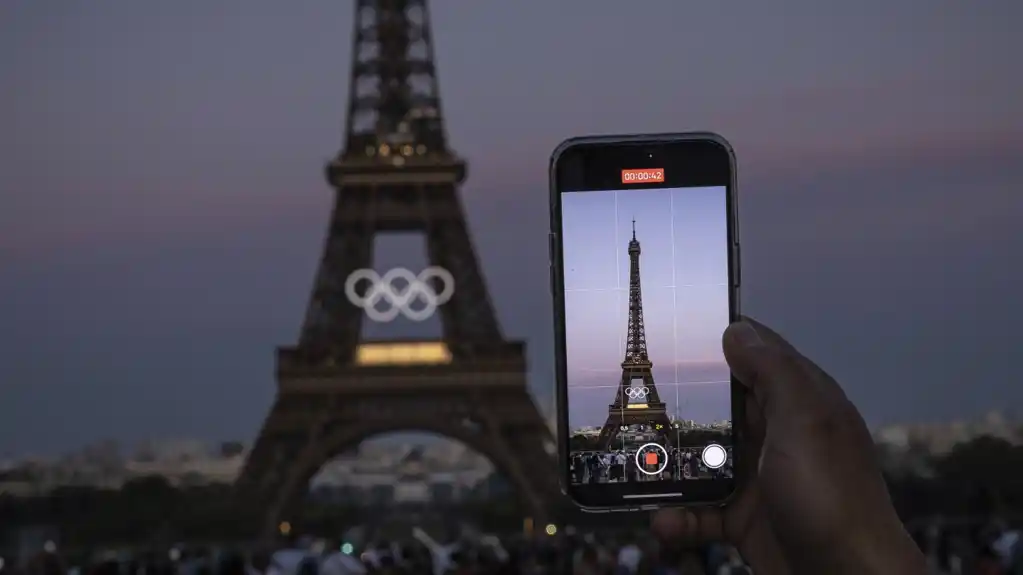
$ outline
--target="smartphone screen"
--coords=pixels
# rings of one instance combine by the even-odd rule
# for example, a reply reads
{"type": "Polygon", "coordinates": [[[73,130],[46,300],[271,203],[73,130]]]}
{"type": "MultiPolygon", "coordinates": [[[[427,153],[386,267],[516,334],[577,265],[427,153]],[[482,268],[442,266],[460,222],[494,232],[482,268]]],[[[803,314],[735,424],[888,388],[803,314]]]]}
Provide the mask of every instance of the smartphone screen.
{"type": "Polygon", "coordinates": [[[557,156],[552,166],[552,289],[555,293],[561,452],[565,485],[572,499],[587,508],[632,508],[665,504],[713,503],[725,500],[734,490],[737,435],[732,423],[739,400],[721,349],[721,333],[737,316],[738,244],[735,226],[734,165],[729,147],[716,137],[698,135],[635,141],[603,139],[571,145],[557,156]]]}

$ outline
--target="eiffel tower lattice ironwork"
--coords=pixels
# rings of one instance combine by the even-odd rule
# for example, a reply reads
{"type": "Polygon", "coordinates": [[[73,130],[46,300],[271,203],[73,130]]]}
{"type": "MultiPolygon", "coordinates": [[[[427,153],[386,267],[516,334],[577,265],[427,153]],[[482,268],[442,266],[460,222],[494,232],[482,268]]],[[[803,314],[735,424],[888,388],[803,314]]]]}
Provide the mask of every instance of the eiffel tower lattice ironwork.
{"type": "Polygon", "coordinates": [[[401,430],[434,432],[460,441],[486,456],[517,490],[526,510],[538,521],[549,515],[560,494],[552,433],[527,390],[525,343],[504,339],[481,274],[457,188],[465,176],[465,163],[448,148],[442,117],[426,0],[357,0],[355,8],[355,28],[345,144],[341,153],[326,167],[326,176],[337,195],[298,346],[278,348],[276,366],[277,396],[235,486],[240,500],[263,511],[262,528],[267,536],[291,516],[315,472],[332,457],[371,436],[401,430]],[[440,341],[364,341],[360,335],[365,312],[346,297],[345,283],[354,271],[371,267],[375,235],[382,232],[419,232],[425,236],[429,265],[444,268],[453,277],[454,293],[438,310],[444,328],[440,341]]]}
{"type": "Polygon", "coordinates": [[[623,425],[647,424],[655,427],[659,425],[666,436],[671,424],[667,414],[665,402],[661,401],[652,372],[652,364],[648,355],[643,315],[640,264],[641,246],[636,236],[635,221],[633,221],[632,237],[628,245],[630,261],[629,310],[625,357],[621,365],[622,373],[614,401],[609,407],[609,414],[598,438],[599,448],[607,450],[623,425]],[[630,397],[630,389],[641,389],[646,392],[634,398],[630,397]]]}

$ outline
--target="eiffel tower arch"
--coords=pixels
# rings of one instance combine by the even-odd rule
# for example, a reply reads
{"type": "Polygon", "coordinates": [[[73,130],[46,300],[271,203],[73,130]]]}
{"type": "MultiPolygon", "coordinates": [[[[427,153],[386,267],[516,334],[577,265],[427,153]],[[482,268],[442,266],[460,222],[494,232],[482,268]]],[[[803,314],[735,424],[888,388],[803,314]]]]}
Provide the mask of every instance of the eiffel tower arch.
{"type": "MultiPolygon", "coordinates": [[[[427,431],[459,440],[487,457],[517,490],[526,511],[539,521],[549,517],[560,498],[553,436],[527,390],[525,343],[504,339],[474,251],[458,189],[466,174],[465,164],[447,145],[438,89],[426,0],[357,0],[355,8],[355,34],[345,142],[341,153],[326,166],[326,178],[337,193],[320,262],[297,346],[278,348],[276,358],[277,394],[236,484],[239,501],[261,510],[263,535],[272,535],[308,489],[309,481],[326,461],[372,436],[395,431],[427,431]],[[346,296],[346,283],[355,271],[371,268],[375,235],[385,232],[421,232],[425,237],[429,264],[450,272],[454,292],[437,310],[443,327],[439,340],[364,341],[360,334],[367,314],[346,296]]],[[[361,284],[356,294],[364,298],[369,286],[361,284]]],[[[435,291],[443,290],[442,282],[432,282],[435,291]]]]}

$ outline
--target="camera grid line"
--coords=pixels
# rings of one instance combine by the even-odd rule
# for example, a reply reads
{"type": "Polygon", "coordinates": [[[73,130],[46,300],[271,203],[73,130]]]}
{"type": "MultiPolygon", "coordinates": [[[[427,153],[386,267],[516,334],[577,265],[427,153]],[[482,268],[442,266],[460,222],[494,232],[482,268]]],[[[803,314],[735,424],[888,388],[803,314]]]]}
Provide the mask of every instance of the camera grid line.
{"type": "MultiPolygon", "coordinates": [[[[729,283],[703,283],[699,284],[686,284],[666,286],[651,286],[651,289],[657,290],[660,289],[673,289],[693,288],[706,287],[726,287],[729,283]]],[[[594,292],[627,292],[629,288],[614,287],[609,288],[567,288],[563,290],[565,293],[594,292]]]]}
{"type": "MultiPolygon", "coordinates": [[[[678,346],[677,289],[672,288],[672,301],[673,311],[672,316],[673,338],[673,356],[675,375],[675,381],[679,381],[678,346]]],[[[673,191],[669,193],[669,210],[670,236],[672,260],[672,284],[677,286],[677,266],[675,246],[674,195],[673,191]]],[[[676,384],[675,389],[675,414],[680,413],[679,404],[679,388],[676,384]]],[[[676,428],[676,443],[680,438],[680,433],[676,428]]]]}

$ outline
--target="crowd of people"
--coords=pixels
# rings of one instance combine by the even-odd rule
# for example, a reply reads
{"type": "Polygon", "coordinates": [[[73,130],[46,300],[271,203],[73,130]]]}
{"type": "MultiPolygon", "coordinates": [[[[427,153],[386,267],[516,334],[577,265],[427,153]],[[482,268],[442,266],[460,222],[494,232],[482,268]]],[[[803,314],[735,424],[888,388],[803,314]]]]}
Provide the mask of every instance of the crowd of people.
{"type": "MultiPolygon", "coordinates": [[[[413,528],[407,537],[361,543],[342,543],[302,538],[268,552],[264,549],[183,546],[139,552],[106,552],[76,556],[63,554],[52,544],[33,556],[5,563],[0,558],[0,575],[427,575],[735,575],[752,573],[734,548],[720,545],[672,548],[658,543],[650,533],[582,533],[569,526],[554,534],[498,536],[467,532],[447,544],[438,543],[420,529],[413,528]]],[[[932,575],[1018,575],[1023,573],[1023,549],[1019,531],[1002,522],[945,525],[934,521],[909,529],[924,552],[932,575]]]]}
{"type": "Polygon", "coordinates": [[[733,469],[730,448],[728,458],[724,466],[714,469],[707,467],[702,460],[702,449],[698,448],[668,448],[668,462],[659,473],[651,473],[657,469],[647,470],[641,469],[641,462],[637,461],[637,449],[624,449],[604,451],[578,451],[573,453],[570,462],[570,470],[574,483],[581,484],[614,483],[680,479],[698,479],[729,478],[733,476],[733,469]]]}
{"type": "Polygon", "coordinates": [[[302,540],[269,552],[249,549],[206,547],[190,549],[184,546],[161,551],[123,552],[106,552],[72,558],[52,549],[44,550],[25,561],[0,567],[1,575],[436,575],[653,575],[674,573],[680,575],[717,575],[749,573],[735,549],[723,546],[669,551],[661,548],[648,534],[615,535],[581,534],[567,527],[564,533],[534,537],[479,535],[461,537],[451,543],[440,545],[418,530],[406,538],[363,544],[330,544],[323,540],[302,540]]]}
{"type": "Polygon", "coordinates": [[[936,575],[1023,575],[1023,547],[1020,543],[1021,531],[1003,520],[944,524],[936,519],[910,527],[910,533],[926,556],[929,570],[936,575]]]}

